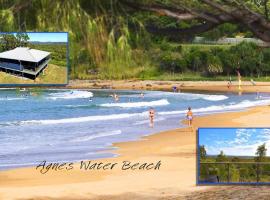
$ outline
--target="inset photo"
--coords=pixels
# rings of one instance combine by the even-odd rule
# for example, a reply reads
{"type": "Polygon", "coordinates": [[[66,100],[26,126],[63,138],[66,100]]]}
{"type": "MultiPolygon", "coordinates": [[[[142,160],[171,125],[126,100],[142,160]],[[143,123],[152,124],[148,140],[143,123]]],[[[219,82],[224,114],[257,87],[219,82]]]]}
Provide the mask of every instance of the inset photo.
{"type": "Polygon", "coordinates": [[[270,128],[200,128],[198,131],[198,145],[197,150],[198,154],[197,163],[198,163],[197,170],[197,184],[207,185],[210,184],[270,184],[270,128]]]}
{"type": "Polygon", "coordinates": [[[0,85],[51,85],[57,85],[59,84],[64,85],[68,83],[68,32],[13,32],[15,33],[7,32],[2,32],[0,35],[0,85]]]}

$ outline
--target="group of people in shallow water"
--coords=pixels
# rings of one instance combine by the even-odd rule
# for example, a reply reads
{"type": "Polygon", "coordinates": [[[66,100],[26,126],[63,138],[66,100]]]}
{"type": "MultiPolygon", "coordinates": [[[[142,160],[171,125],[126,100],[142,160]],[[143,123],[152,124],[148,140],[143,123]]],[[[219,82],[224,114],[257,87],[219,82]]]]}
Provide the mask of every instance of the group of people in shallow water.
{"type": "MultiPolygon", "coordinates": [[[[192,127],[193,115],[193,113],[191,107],[188,107],[188,110],[186,114],[186,117],[188,121],[188,126],[191,127],[192,127]]],[[[155,111],[154,108],[151,107],[149,110],[149,115],[150,127],[153,128],[154,126],[155,111]]]]}
{"type": "MultiPolygon", "coordinates": [[[[115,102],[118,102],[119,100],[119,96],[115,93],[114,93],[109,96],[113,98],[115,102]]],[[[141,99],[142,98],[144,98],[144,94],[142,91],[140,94],[141,99]]]]}
{"type": "MultiPolygon", "coordinates": [[[[150,124],[149,124],[152,129],[154,127],[155,111],[153,107],[150,107],[149,112],[149,118],[150,124]]],[[[186,114],[186,119],[187,117],[189,127],[193,126],[192,125],[193,115],[191,108],[192,107],[188,107],[188,110],[186,114]]],[[[119,96],[115,93],[114,93],[109,96],[113,98],[115,102],[119,102],[119,96]]],[[[142,98],[144,98],[144,94],[142,91],[140,94],[141,99],[142,98]]],[[[175,90],[175,88],[172,89],[175,90]]]]}
{"type": "Polygon", "coordinates": [[[115,93],[114,93],[111,95],[109,96],[113,98],[115,102],[118,102],[119,100],[119,96],[115,93]]]}
{"type": "MultiPolygon", "coordinates": [[[[149,124],[152,129],[154,127],[155,111],[153,107],[150,107],[149,112],[149,118],[150,124],[149,124]]],[[[186,114],[186,119],[187,117],[189,127],[193,126],[192,125],[193,118],[193,114],[191,108],[192,107],[188,107],[188,110],[186,114]]],[[[113,98],[115,102],[118,102],[119,100],[119,96],[115,93],[114,93],[109,96],[113,98]]],[[[140,94],[141,99],[142,98],[144,98],[144,94],[142,91],[140,94]]],[[[174,85],[173,89],[173,93],[174,91],[175,93],[177,88],[174,85]]]]}

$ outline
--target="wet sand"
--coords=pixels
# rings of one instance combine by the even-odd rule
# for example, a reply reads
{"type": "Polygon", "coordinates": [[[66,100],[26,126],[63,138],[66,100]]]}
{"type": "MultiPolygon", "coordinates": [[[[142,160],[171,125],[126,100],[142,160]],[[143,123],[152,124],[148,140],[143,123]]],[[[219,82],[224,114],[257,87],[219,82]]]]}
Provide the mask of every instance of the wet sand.
{"type": "Polygon", "coordinates": [[[193,131],[189,128],[178,129],[164,132],[145,137],[138,141],[119,143],[113,145],[118,148],[115,152],[120,156],[115,158],[101,159],[92,162],[115,163],[120,164],[111,170],[79,170],[79,163],[71,170],[60,170],[56,171],[52,170],[44,174],[34,168],[26,168],[2,171],[0,173],[0,199],[71,199],[95,199],[97,200],[106,199],[186,199],[253,199],[260,196],[260,199],[270,199],[270,187],[239,186],[229,187],[231,189],[225,189],[221,187],[207,186],[196,186],[196,137],[195,130],[199,127],[250,127],[269,126],[270,112],[270,106],[262,106],[240,112],[216,114],[194,118],[194,127],[193,131]],[[154,163],[161,162],[159,170],[141,170],[137,169],[131,170],[123,170],[120,168],[122,161],[129,161],[133,163],[154,163]]]}
{"type": "MultiPolygon", "coordinates": [[[[231,92],[238,93],[238,82],[233,80],[231,88],[227,88],[228,82],[226,81],[150,81],[128,80],[111,81],[97,80],[71,80],[67,86],[67,88],[78,89],[84,88],[85,89],[121,89],[121,90],[125,89],[132,90],[130,89],[139,90],[161,90],[172,91],[172,86],[176,86],[179,91],[194,91],[217,92],[231,92]]],[[[242,92],[270,92],[270,82],[256,82],[256,85],[254,85],[249,81],[242,81],[242,92]]]]}

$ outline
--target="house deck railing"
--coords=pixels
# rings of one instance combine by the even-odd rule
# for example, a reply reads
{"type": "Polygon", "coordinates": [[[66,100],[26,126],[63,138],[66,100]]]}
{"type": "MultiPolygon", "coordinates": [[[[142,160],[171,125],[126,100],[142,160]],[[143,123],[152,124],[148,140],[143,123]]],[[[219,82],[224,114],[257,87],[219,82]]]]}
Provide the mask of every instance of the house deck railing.
{"type": "Polygon", "coordinates": [[[6,62],[0,62],[0,66],[3,68],[5,68],[13,70],[17,70],[22,71],[20,70],[24,67],[19,64],[10,63],[6,62]]]}
{"type": "Polygon", "coordinates": [[[26,70],[22,64],[21,66],[18,64],[7,63],[5,62],[0,62],[0,67],[5,69],[12,70],[22,73],[30,74],[35,76],[49,63],[50,59],[43,61],[38,67],[35,71],[27,69],[26,70]]]}
{"type": "Polygon", "coordinates": [[[200,162],[199,173],[199,182],[202,183],[245,183],[243,182],[250,183],[257,183],[264,182],[270,183],[270,162],[200,162]]]}

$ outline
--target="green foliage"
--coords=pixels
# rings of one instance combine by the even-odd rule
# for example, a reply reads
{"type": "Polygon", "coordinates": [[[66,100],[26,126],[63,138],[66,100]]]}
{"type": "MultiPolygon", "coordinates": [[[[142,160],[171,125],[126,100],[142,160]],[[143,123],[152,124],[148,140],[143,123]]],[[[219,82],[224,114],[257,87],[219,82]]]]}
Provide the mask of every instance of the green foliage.
{"type": "Polygon", "coordinates": [[[222,150],[218,156],[217,155],[216,162],[224,162],[228,161],[228,159],[222,150]]]}
{"type": "Polygon", "coordinates": [[[108,79],[122,79],[129,78],[129,75],[125,72],[129,72],[128,68],[132,67],[131,48],[129,44],[129,32],[127,28],[123,27],[122,31],[123,31],[121,36],[117,39],[115,38],[115,34],[113,29],[109,35],[109,37],[107,43],[107,47],[106,62],[101,70],[101,73],[105,72],[104,76],[108,79]]]}
{"type": "MultiPolygon", "coordinates": [[[[205,38],[211,40],[215,40],[219,39],[223,37],[236,37],[240,30],[238,26],[234,24],[226,23],[225,23],[209,31],[202,34],[200,35],[205,38]]],[[[248,35],[247,29],[246,31],[245,29],[246,35],[248,35]]]]}
{"type": "Polygon", "coordinates": [[[63,67],[67,67],[67,47],[66,43],[51,43],[53,44],[47,43],[43,44],[41,43],[31,43],[29,44],[30,48],[32,48],[37,49],[45,51],[51,52],[51,59],[50,63],[53,64],[63,67]]]}
{"type": "Polygon", "coordinates": [[[13,13],[10,9],[1,9],[0,12],[0,19],[1,31],[6,31],[15,30],[14,27],[15,29],[14,23],[15,25],[15,21],[13,13]]]}
{"type": "Polygon", "coordinates": [[[267,150],[265,146],[266,144],[265,143],[259,146],[258,147],[256,153],[257,157],[254,159],[258,162],[261,162],[265,160],[267,150]]]}
{"type": "Polygon", "coordinates": [[[210,75],[214,75],[221,74],[223,71],[222,64],[219,58],[219,57],[211,55],[210,54],[207,58],[207,73],[210,75]]]}
{"type": "Polygon", "coordinates": [[[27,34],[28,33],[17,33],[16,36],[17,42],[17,46],[26,46],[30,43],[28,42],[30,38],[29,37],[27,34]]]}
{"type": "Polygon", "coordinates": [[[28,41],[29,39],[28,35],[25,33],[17,33],[16,35],[12,34],[0,34],[0,49],[1,51],[5,51],[13,49],[17,47],[24,47],[28,45],[28,41]]]}
{"type": "MultiPolygon", "coordinates": [[[[266,154],[267,150],[264,143],[258,147],[256,153],[255,152],[256,157],[226,156],[222,150],[219,155],[215,156],[206,156],[200,165],[200,180],[204,180],[209,178],[212,175],[218,176],[220,182],[258,182],[256,181],[265,182],[269,182],[270,180],[269,169],[270,171],[270,157],[267,157],[266,154]],[[266,163],[259,163],[264,162],[266,163]]],[[[204,146],[200,146],[200,155],[203,150],[204,146]]],[[[201,156],[202,157],[205,155],[201,156]]]]}
{"type": "Polygon", "coordinates": [[[205,146],[204,145],[200,145],[199,147],[200,159],[205,159],[207,154],[206,151],[205,146]]]}
{"type": "Polygon", "coordinates": [[[185,61],[178,55],[180,54],[169,53],[171,52],[166,52],[162,54],[160,58],[160,70],[163,71],[168,71],[172,73],[178,72],[182,72],[184,71],[186,66],[185,61]]]}
{"type": "MultiPolygon", "coordinates": [[[[243,43],[236,45],[200,45],[172,43],[166,37],[150,34],[145,29],[145,25],[155,25],[161,28],[187,28],[202,22],[196,19],[191,21],[181,20],[176,20],[163,15],[162,13],[156,14],[149,12],[133,11],[117,0],[91,0],[49,1],[45,0],[33,1],[24,9],[23,4],[28,2],[11,0],[2,2],[0,6],[0,15],[1,31],[69,31],[71,78],[86,79],[125,79],[132,78],[149,79],[176,80],[223,80],[235,74],[235,70],[239,68],[244,76],[260,80],[269,80],[270,70],[270,53],[269,49],[259,47],[250,43],[243,43]]],[[[223,37],[233,37],[237,35],[252,36],[244,27],[230,23],[226,23],[202,35],[207,38],[213,40],[223,37]]],[[[214,15],[214,10],[197,0],[192,1],[182,0],[178,2],[187,6],[206,10],[214,15]]],[[[54,50],[52,62],[57,65],[66,66],[64,57],[66,53],[62,47],[58,50],[54,50]]],[[[265,14],[265,5],[263,1],[259,2],[248,0],[245,5],[260,13],[265,14]]],[[[172,0],[146,0],[140,2],[145,4],[160,3],[173,7],[177,4],[172,0]]],[[[10,38],[9,48],[14,47],[14,38],[10,38]]],[[[18,35],[22,41],[26,37],[18,35]]],[[[51,47],[43,46],[44,50],[51,47]]]]}

